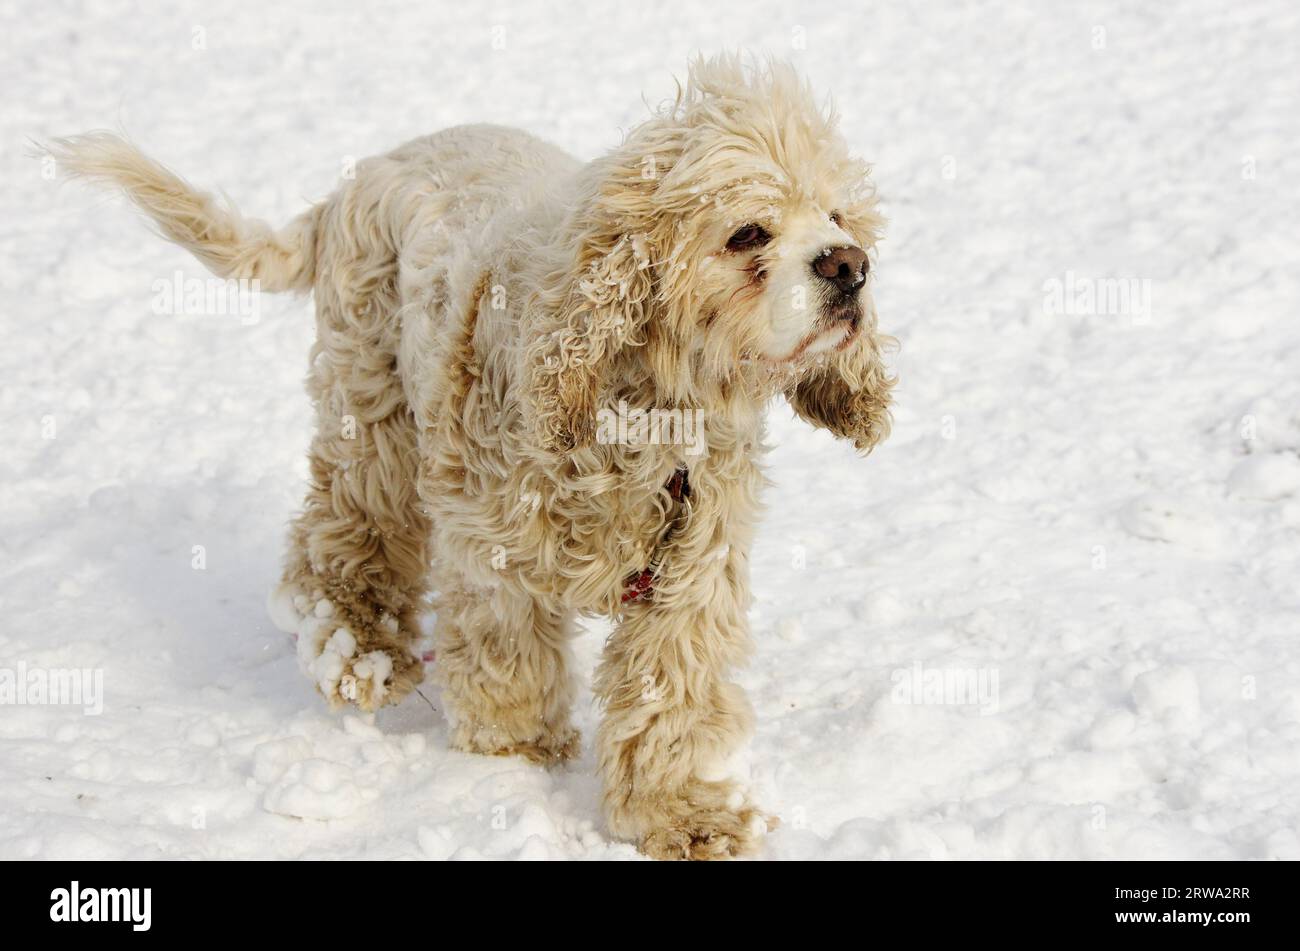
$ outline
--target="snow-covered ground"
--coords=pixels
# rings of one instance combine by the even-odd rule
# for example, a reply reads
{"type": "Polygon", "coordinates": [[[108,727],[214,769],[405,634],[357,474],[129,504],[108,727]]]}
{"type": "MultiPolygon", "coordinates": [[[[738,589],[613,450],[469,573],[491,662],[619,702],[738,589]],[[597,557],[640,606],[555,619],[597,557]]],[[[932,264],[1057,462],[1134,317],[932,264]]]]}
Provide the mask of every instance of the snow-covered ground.
{"type": "MultiPolygon", "coordinates": [[[[155,282],[205,273],[179,250],[153,238],[120,201],[63,184],[27,152],[26,140],[115,125],[199,184],[225,189],[247,212],[279,222],[330,190],[349,161],[446,125],[483,120],[523,126],[587,157],[617,142],[698,49],[743,48],[789,56],[837,101],[850,142],[873,162],[892,223],[876,269],[881,323],[901,341],[895,435],[868,460],[773,409],[770,506],[754,555],[756,661],[740,675],[758,711],[751,770],[759,801],[783,817],[766,857],[1300,857],[1300,270],[1297,263],[1300,19],[1287,0],[1137,4],[735,4],[491,4],[419,2],[190,4],[4,4],[0,294],[0,478],[0,671],[91,668],[102,675],[102,713],[60,705],[0,705],[0,857],[636,857],[603,833],[591,752],[563,772],[451,752],[433,688],[372,720],[327,711],[263,610],[304,476],[310,414],[301,384],[312,327],[308,302],[263,297],[258,322],[154,313],[155,282]],[[967,675],[977,697],[953,694],[967,675]]],[[[593,666],[606,628],[594,622],[578,650],[593,666]]],[[[578,719],[589,737],[597,714],[584,693],[578,719]]]]}

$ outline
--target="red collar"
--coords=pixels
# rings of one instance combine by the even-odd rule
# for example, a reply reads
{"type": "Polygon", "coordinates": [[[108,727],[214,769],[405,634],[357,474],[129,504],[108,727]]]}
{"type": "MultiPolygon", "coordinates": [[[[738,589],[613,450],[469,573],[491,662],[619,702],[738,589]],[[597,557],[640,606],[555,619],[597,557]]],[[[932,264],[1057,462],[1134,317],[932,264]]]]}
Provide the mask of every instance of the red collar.
{"type": "Polygon", "coordinates": [[[631,575],[625,579],[625,589],[620,600],[626,604],[648,599],[653,592],[653,583],[661,561],[662,548],[668,543],[686,513],[680,510],[686,507],[691,495],[688,466],[681,465],[673,473],[664,486],[678,510],[660,538],[656,551],[652,553],[650,565],[638,573],[631,575]]]}

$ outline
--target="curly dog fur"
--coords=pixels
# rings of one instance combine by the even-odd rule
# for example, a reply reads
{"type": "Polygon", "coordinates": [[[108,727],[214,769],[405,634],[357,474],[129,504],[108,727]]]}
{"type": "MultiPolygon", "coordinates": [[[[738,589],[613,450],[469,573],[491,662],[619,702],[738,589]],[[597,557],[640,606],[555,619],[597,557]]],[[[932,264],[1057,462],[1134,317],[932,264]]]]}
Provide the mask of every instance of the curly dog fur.
{"type": "Polygon", "coordinates": [[[866,271],[882,225],[865,164],[850,156],[829,114],[790,68],[725,56],[693,63],[687,85],[608,154],[584,165],[524,132],[482,125],[448,129],[359,164],[354,179],[280,231],[242,218],[114,136],[98,133],[57,141],[50,150],[70,172],[120,187],[176,243],[221,277],[256,279],[263,290],[314,292],[318,329],[307,387],[317,413],[307,501],[293,525],[283,583],[271,599],[272,616],[296,636],[301,665],[330,702],[370,709],[400,700],[424,675],[414,648],[431,587],[435,589],[437,672],[457,749],[555,762],[574,755],[570,642],[577,613],[608,615],[616,621],[595,684],[605,712],[596,740],[610,830],[657,857],[720,858],[752,850],[768,821],[724,766],[751,731],[752,711],[729,674],[747,655],[748,553],[759,508],[764,409],[782,393],[799,415],[868,451],[889,432],[889,389],[866,271]],[[703,445],[689,455],[680,441],[601,438],[600,411],[622,406],[700,412],[703,445]],[[627,598],[627,581],[652,564],[654,584],[644,597],[627,598]],[[689,472],[689,498],[675,498],[665,486],[683,465],[689,472]]]}

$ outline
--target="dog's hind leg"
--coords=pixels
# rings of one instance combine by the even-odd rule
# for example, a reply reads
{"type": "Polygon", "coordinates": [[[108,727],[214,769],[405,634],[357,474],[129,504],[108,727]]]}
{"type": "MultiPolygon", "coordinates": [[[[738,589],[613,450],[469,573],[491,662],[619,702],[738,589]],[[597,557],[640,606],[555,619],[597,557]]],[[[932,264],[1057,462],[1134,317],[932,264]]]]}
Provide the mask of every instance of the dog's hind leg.
{"type": "Polygon", "coordinates": [[[399,323],[397,235],[404,233],[402,216],[421,206],[406,190],[421,183],[420,173],[386,157],[361,163],[355,181],[278,232],[200,191],[116,135],[95,133],[53,141],[48,152],[72,175],[118,187],[175,243],[187,249],[220,277],[254,280],[263,291],[305,291],[314,286],[318,331],[307,385],[317,412],[317,431],[310,450],[311,484],[303,511],[295,523],[284,581],[271,600],[274,621],[297,636],[301,663],[331,703],[353,702],[367,710],[398,699],[422,678],[421,662],[412,654],[427,580],[428,522],[417,500],[416,425],[406,401],[397,368],[399,323]]]}
{"type": "Polygon", "coordinates": [[[321,214],[315,293],[318,330],[308,382],[318,420],[310,451],[310,486],[302,513],[294,524],[283,583],[272,600],[273,618],[297,635],[299,659],[305,671],[332,705],[350,702],[367,711],[399,700],[424,677],[422,663],[414,653],[428,585],[429,522],[417,497],[417,427],[406,400],[396,363],[399,327],[396,253],[383,243],[387,229],[377,221],[385,189],[393,187],[380,164],[333,198],[321,214]]]}
{"type": "Polygon", "coordinates": [[[434,673],[443,688],[443,701],[453,725],[452,746],[466,751],[495,755],[518,754],[538,763],[550,763],[576,756],[580,741],[569,720],[573,691],[570,667],[571,618],[551,611],[539,601],[501,585],[485,590],[462,586],[440,570],[436,628],[437,658],[434,673]]]}
{"type": "Polygon", "coordinates": [[[310,452],[311,481],[304,508],[293,527],[284,581],[274,596],[273,615],[281,626],[294,630],[300,664],[332,706],[350,702],[367,711],[398,701],[424,678],[422,664],[415,651],[427,587],[427,523],[402,472],[415,442],[400,412],[372,420],[356,403],[332,404],[320,408],[319,428],[310,452]]]}

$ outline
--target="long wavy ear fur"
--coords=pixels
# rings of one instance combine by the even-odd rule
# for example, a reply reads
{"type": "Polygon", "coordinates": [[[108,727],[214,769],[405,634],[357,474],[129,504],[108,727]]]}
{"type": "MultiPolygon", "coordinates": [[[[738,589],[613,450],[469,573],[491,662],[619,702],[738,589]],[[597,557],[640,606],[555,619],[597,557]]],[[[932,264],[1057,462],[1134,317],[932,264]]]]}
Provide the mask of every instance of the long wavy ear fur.
{"type": "Polygon", "coordinates": [[[826,364],[811,371],[785,394],[797,414],[813,425],[824,428],[838,437],[852,440],[858,451],[867,452],[889,435],[891,424],[890,410],[891,390],[897,380],[887,374],[882,357],[882,347],[893,341],[874,332],[874,327],[866,327],[859,341],[841,353],[835,354],[826,364]]]}
{"type": "Polygon", "coordinates": [[[591,445],[595,437],[598,400],[618,352],[626,346],[645,346],[647,324],[653,312],[664,307],[652,258],[673,217],[657,204],[656,190],[664,168],[669,166],[680,150],[679,127],[670,114],[642,124],[622,148],[591,164],[578,206],[555,247],[552,272],[545,277],[529,318],[534,338],[525,353],[531,419],[541,445],[551,451],[566,451],[591,445]],[[646,174],[647,158],[654,159],[656,174],[646,174]]]}
{"type": "Polygon", "coordinates": [[[625,234],[602,233],[589,235],[579,253],[576,274],[564,303],[557,309],[548,332],[532,346],[534,419],[542,444],[555,452],[590,446],[594,438],[599,396],[606,371],[616,352],[643,330],[652,302],[654,281],[643,247],[638,255],[638,239],[625,234]]]}

